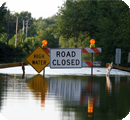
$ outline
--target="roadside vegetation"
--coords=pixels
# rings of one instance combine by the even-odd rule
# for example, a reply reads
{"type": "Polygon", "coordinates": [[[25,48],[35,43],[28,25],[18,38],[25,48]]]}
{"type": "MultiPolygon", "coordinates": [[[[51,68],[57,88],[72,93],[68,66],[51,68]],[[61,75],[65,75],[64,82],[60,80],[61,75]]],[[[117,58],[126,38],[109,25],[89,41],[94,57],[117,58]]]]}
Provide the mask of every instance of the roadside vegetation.
{"type": "MultiPolygon", "coordinates": [[[[125,66],[130,67],[129,63],[127,62],[128,58],[128,54],[130,51],[130,11],[129,7],[125,2],[118,0],[107,1],[97,0],[92,1],[86,0],[66,0],[63,5],[59,9],[57,14],[51,17],[44,19],[41,17],[37,20],[31,17],[31,13],[24,11],[20,13],[10,13],[9,24],[9,41],[7,47],[7,40],[8,36],[7,32],[8,14],[5,2],[0,9],[0,57],[11,56],[26,56],[32,52],[38,45],[42,46],[42,41],[47,39],[49,48],[85,48],[89,47],[90,43],[90,39],[95,39],[96,43],[96,47],[102,47],[102,53],[98,54],[94,54],[94,61],[101,61],[104,67],[106,63],[115,62],[115,52],[116,48],[121,48],[121,66],[125,66]],[[16,20],[18,16],[18,25],[17,42],[17,46],[15,45],[16,37],[16,20]],[[23,19],[25,23],[24,33],[23,31],[23,19]],[[27,36],[26,33],[26,26],[28,22],[27,36]]],[[[90,54],[83,54],[84,58],[84,61],[89,59],[90,54]]]]}

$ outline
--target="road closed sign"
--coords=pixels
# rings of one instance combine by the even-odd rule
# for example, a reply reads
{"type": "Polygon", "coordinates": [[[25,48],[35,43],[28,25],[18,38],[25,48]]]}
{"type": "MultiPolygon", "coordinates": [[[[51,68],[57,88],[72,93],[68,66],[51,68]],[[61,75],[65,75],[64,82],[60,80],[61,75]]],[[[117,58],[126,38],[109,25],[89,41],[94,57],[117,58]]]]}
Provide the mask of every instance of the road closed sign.
{"type": "Polygon", "coordinates": [[[50,68],[82,68],[82,49],[80,48],[61,48],[57,49],[50,49],[50,68]]]}

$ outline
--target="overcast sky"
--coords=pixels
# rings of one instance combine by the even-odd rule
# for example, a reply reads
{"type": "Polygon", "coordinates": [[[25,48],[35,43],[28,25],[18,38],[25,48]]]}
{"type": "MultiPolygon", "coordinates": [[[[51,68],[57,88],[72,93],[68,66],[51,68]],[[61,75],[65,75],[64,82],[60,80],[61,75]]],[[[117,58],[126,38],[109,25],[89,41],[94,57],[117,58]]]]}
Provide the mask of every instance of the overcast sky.
{"type": "Polygon", "coordinates": [[[58,12],[58,6],[62,6],[62,4],[63,4],[65,0],[0,0],[0,6],[5,2],[6,2],[6,6],[9,10],[10,8],[10,11],[14,11],[20,13],[22,11],[27,11],[31,13],[33,18],[39,19],[37,18],[41,17],[45,18],[50,17],[58,12]]]}

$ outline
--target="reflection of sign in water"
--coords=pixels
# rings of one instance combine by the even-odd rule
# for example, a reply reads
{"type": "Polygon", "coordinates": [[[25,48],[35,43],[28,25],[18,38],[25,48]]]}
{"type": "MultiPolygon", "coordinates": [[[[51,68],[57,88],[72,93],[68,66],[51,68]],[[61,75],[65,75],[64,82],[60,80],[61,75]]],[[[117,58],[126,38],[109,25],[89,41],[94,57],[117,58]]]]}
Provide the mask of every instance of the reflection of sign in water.
{"type": "Polygon", "coordinates": [[[106,76],[106,88],[108,92],[108,94],[112,95],[111,94],[112,87],[111,82],[109,76],[106,76]]]}
{"type": "MultiPolygon", "coordinates": [[[[62,78],[57,79],[59,78],[50,78],[49,83],[49,92],[47,92],[51,95],[50,96],[48,95],[49,98],[53,93],[58,99],[58,96],[61,100],[61,98],[65,100],[63,101],[69,101],[67,102],[66,103],[66,104],[77,105],[88,105],[88,100],[87,100],[90,95],[91,84],[87,82],[82,82],[76,79],[77,80],[73,79],[70,80],[62,78]]],[[[93,96],[92,96],[94,100],[94,105],[98,107],[99,107],[100,102],[99,98],[99,94],[98,94],[100,86],[98,83],[93,83],[92,89],[93,91],[93,96]]]]}
{"type": "Polygon", "coordinates": [[[88,117],[92,117],[93,109],[93,103],[94,99],[92,97],[88,97],[88,117]]]}
{"type": "Polygon", "coordinates": [[[40,47],[40,46],[36,48],[26,59],[27,63],[28,61],[29,63],[39,74],[50,62],[50,58],[48,54],[40,47]]]}
{"type": "MultiPolygon", "coordinates": [[[[59,81],[58,78],[50,78],[49,83],[49,94],[51,95],[53,94],[61,99],[62,98],[66,101],[73,101],[74,104],[78,104],[79,106],[80,102],[81,88],[81,81],[77,80],[76,81],[73,79],[71,80],[59,78],[59,81]]],[[[71,105],[71,102],[67,102],[70,103],[71,105]]]]}
{"type": "Polygon", "coordinates": [[[32,78],[31,79],[31,80],[28,84],[28,86],[31,90],[32,88],[32,91],[34,94],[36,98],[40,98],[39,97],[41,93],[41,106],[44,107],[45,100],[45,96],[47,92],[48,88],[48,84],[44,77],[39,74],[37,75],[32,78]]]}

